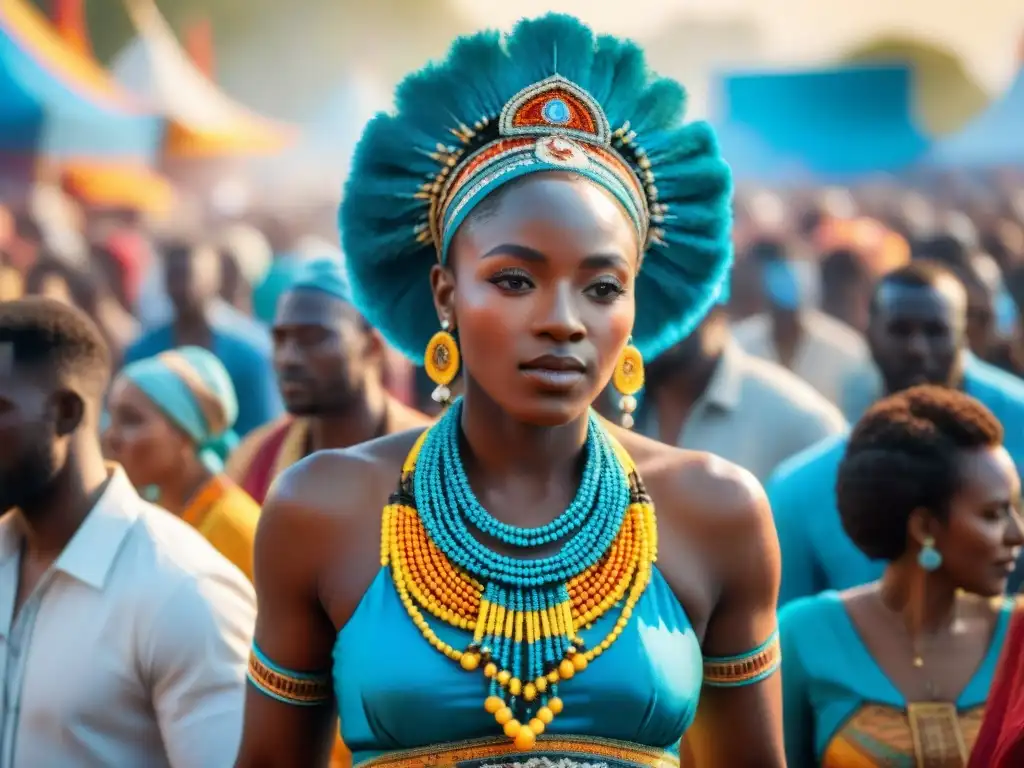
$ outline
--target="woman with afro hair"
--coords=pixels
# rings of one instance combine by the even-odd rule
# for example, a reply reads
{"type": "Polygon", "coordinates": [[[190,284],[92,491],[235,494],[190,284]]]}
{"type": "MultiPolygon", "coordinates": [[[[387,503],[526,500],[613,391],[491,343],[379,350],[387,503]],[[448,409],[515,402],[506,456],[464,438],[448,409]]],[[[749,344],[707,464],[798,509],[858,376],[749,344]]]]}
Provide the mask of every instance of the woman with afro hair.
{"type": "Polygon", "coordinates": [[[846,533],[864,554],[888,564],[880,580],[842,592],[829,591],[788,604],[781,614],[786,751],[790,768],[909,765],[965,766],[976,738],[993,675],[1015,604],[1003,594],[1024,540],[1019,512],[1020,481],[1011,458],[1003,447],[1003,428],[981,403],[956,390],[922,385],[878,401],[854,427],[837,477],[838,506],[846,533]]]}

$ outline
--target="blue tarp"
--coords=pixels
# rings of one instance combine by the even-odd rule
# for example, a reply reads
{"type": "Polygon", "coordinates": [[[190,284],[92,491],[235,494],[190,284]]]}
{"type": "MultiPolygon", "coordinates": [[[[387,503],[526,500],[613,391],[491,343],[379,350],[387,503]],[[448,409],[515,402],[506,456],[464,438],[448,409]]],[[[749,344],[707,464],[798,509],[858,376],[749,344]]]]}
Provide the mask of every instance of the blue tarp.
{"type": "Polygon", "coordinates": [[[139,160],[148,162],[156,156],[162,132],[161,122],[158,117],[93,101],[64,82],[37,57],[7,25],[7,20],[0,18],[0,155],[44,157],[55,160],[86,157],[103,160],[139,160]]]}
{"type": "Polygon", "coordinates": [[[923,160],[924,165],[942,168],[968,168],[981,169],[1003,165],[1024,165],[1024,70],[1021,70],[1006,93],[960,132],[936,143],[923,160]]]}
{"type": "Polygon", "coordinates": [[[750,181],[774,185],[782,185],[799,183],[813,177],[798,158],[788,157],[774,150],[753,131],[747,127],[733,123],[715,125],[715,128],[722,154],[731,167],[734,177],[741,182],[750,181]]]}
{"type": "Polygon", "coordinates": [[[905,66],[858,66],[793,72],[752,72],[725,76],[720,83],[718,123],[724,126],[737,126],[751,134],[775,155],[797,163],[815,178],[839,180],[870,173],[896,171],[908,166],[920,158],[928,148],[929,142],[914,124],[912,117],[912,75],[905,66]]]}

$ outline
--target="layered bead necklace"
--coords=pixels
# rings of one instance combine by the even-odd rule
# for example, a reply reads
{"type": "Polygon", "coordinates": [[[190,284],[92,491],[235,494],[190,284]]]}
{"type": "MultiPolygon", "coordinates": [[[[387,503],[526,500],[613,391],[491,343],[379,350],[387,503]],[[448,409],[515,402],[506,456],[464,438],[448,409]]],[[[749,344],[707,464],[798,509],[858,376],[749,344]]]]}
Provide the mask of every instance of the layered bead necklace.
{"type": "Polygon", "coordinates": [[[485,709],[520,750],[529,750],[563,707],[558,686],[583,671],[620,636],[650,579],[657,544],[654,510],[629,457],[592,414],[589,420],[582,480],[572,504],[552,522],[537,528],[521,528],[496,520],[478,501],[472,491],[460,456],[460,419],[463,406],[460,399],[420,438],[405,463],[399,489],[384,510],[381,562],[391,568],[396,591],[414,624],[433,647],[471,673],[481,673],[486,682],[485,709]],[[557,553],[537,559],[518,559],[489,550],[474,536],[482,533],[512,547],[526,549],[559,543],[557,553]],[[424,616],[424,612],[450,625],[473,633],[472,641],[462,650],[441,641],[424,616]],[[588,649],[578,633],[618,606],[619,618],[599,644],[588,649]]]}

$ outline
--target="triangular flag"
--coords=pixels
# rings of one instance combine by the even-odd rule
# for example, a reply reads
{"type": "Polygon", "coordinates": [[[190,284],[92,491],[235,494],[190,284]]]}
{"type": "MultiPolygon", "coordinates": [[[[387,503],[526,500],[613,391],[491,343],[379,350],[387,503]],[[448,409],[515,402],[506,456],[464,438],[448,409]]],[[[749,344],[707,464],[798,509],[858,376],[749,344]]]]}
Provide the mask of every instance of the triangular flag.
{"type": "Polygon", "coordinates": [[[51,14],[54,25],[61,38],[72,48],[83,55],[92,56],[91,42],[85,17],[84,0],[51,0],[51,14]]]}
{"type": "Polygon", "coordinates": [[[188,54],[193,63],[210,81],[216,81],[215,62],[212,27],[208,17],[202,17],[192,22],[187,28],[185,35],[185,47],[188,54]]]}

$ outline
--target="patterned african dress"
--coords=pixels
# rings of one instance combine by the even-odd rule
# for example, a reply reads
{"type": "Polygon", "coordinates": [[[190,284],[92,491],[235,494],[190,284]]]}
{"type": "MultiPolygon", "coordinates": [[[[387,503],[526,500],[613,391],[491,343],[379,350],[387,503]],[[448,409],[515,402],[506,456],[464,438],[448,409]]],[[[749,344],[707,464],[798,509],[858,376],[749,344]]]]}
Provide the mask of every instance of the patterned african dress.
{"type": "Polygon", "coordinates": [[[979,731],[988,692],[1013,611],[1013,601],[1005,599],[985,658],[955,702],[907,702],[869,652],[849,616],[838,592],[829,591],[788,604],[780,615],[782,647],[786,751],[789,768],[964,768],[979,731]]]}

